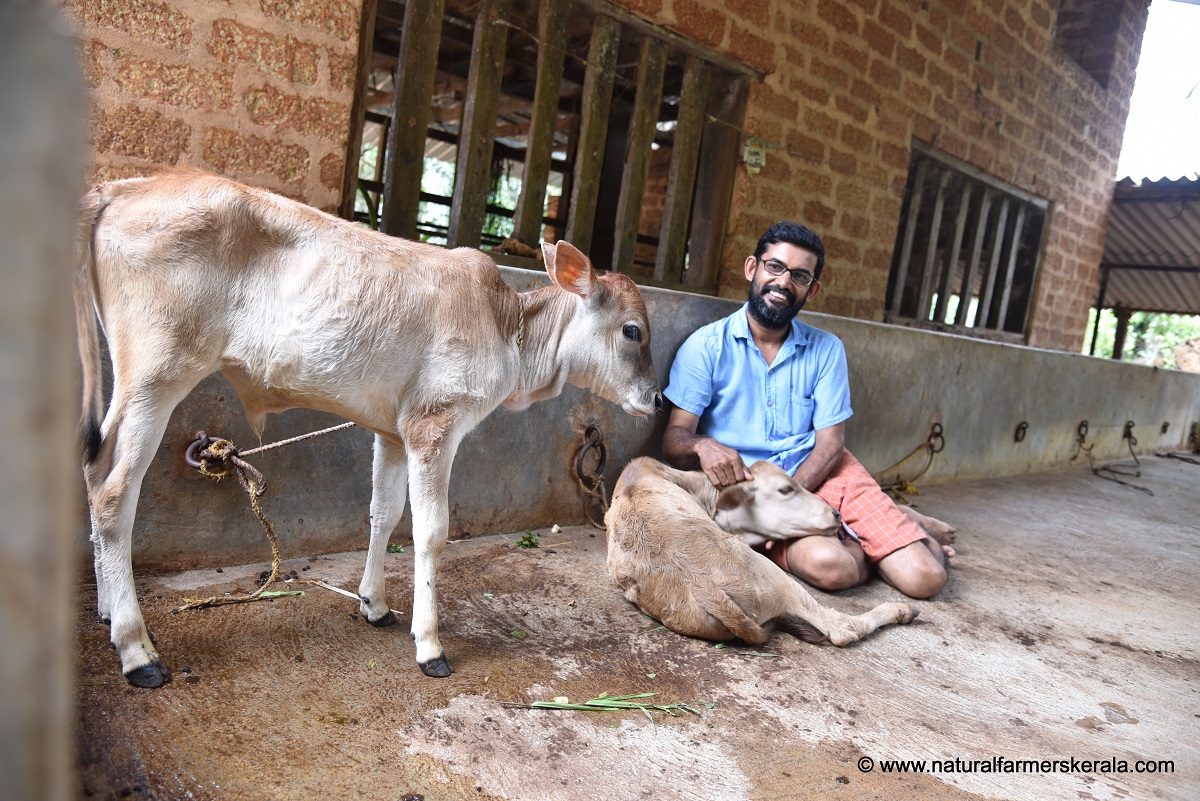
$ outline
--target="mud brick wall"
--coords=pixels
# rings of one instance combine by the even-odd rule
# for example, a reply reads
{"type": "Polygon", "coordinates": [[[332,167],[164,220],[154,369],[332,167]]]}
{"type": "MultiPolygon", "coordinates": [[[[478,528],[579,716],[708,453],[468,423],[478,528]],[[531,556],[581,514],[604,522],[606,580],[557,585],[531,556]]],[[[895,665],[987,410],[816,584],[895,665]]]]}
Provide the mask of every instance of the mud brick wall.
{"type": "Polygon", "coordinates": [[[64,9],[77,26],[86,77],[92,91],[90,181],[146,174],[168,166],[192,165],[277,191],[332,212],[339,204],[350,131],[362,0],[227,0],[65,0],[64,9]]]}
{"type": "Polygon", "coordinates": [[[746,289],[740,266],[762,230],[777,219],[798,219],[822,233],[829,255],[825,291],[809,308],[859,319],[881,320],[913,138],[928,143],[1002,181],[1052,202],[1028,345],[1075,351],[1082,346],[1088,311],[1095,297],[1106,222],[1148,5],[1144,0],[1113,0],[1107,25],[1116,31],[1113,64],[1105,87],[1053,40],[1058,0],[619,0],[627,9],[765,74],[765,81],[752,83],[744,131],[769,143],[765,168],[753,177],[740,168],[727,235],[720,289],[724,297],[743,297],[746,289]]]}

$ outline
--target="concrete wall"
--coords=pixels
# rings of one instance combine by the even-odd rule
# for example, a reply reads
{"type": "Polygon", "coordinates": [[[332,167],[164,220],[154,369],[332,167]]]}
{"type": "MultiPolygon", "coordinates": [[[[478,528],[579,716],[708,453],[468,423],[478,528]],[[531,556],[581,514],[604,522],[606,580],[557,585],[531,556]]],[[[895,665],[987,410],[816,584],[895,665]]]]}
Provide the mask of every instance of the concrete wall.
{"type": "MultiPolygon", "coordinates": [[[[1121,433],[1126,420],[1134,419],[1139,454],[1184,447],[1189,426],[1200,417],[1200,376],[1057,352],[1012,346],[806,312],[805,319],[842,337],[849,355],[855,416],[848,423],[848,445],[872,471],[888,468],[926,440],[932,422],[942,423],[946,445],[921,483],[1019,473],[1072,465],[1077,425],[1086,418],[1095,459],[1119,459],[1128,455],[1121,433]],[[1013,442],[1014,429],[1024,420],[1029,430],[1022,444],[1013,442]]],[[[606,434],[608,488],[632,456],[656,453],[666,419],[632,419],[611,403],[569,386],[562,396],[517,413],[499,409],[466,438],[459,451],[450,485],[452,535],[493,533],[584,522],[584,494],[575,478],[575,460],[588,425],[598,424],[606,434]]],[[[182,454],[197,428],[232,439],[242,450],[257,446],[231,389],[217,376],[204,382],[176,412],[145,484],[134,539],[135,565],[145,569],[231,564],[269,559],[269,547],[241,489],[232,480],[216,485],[184,464],[182,454]]],[[[285,558],[366,547],[370,488],[371,435],[353,428],[250,458],[269,481],[263,506],[278,533],[285,558]]],[[[737,301],[647,289],[654,357],[663,386],[676,348],[693,329],[740,307],[737,301]]],[[[341,422],[332,416],[295,410],[270,418],[263,441],[271,442],[341,422]]],[[[546,283],[544,274],[503,267],[506,280],[521,291],[546,283]]],[[[411,524],[407,513],[395,540],[408,540],[411,524]]],[[[918,460],[901,472],[908,478],[924,463],[918,460]]],[[[1085,457],[1073,464],[1086,470],[1085,457]]]]}

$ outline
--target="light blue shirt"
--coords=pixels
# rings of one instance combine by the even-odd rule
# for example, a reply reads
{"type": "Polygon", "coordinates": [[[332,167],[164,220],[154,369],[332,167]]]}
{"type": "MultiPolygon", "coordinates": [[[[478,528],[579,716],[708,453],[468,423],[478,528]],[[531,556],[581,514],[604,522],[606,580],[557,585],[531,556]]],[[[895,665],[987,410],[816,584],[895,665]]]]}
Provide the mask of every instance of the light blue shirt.
{"type": "Polygon", "coordinates": [[[757,460],[770,460],[792,475],[814,448],[817,430],[837,425],[852,416],[846,358],[843,345],[837,337],[793,318],[790,332],[770,366],[751,337],[745,305],[734,314],[698,329],[681,345],[671,369],[666,395],[676,406],[699,417],[698,432],[738,451],[747,466],[757,460]]]}

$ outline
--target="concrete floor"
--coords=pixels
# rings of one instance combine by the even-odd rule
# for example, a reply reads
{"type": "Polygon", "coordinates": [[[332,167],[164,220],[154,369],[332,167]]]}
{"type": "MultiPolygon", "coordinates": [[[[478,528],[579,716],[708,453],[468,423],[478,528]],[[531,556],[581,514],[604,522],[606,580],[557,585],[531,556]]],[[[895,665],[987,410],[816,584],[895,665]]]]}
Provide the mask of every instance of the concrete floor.
{"type": "MultiPolygon", "coordinates": [[[[138,578],[146,617],[175,678],[159,691],[126,686],[86,586],[78,617],[78,796],[91,799],[658,799],[1200,799],[1200,467],[1146,456],[1138,483],[1153,490],[1153,496],[1094,477],[1087,469],[922,488],[918,508],[960,526],[951,583],[911,627],[888,627],[848,649],[812,646],[778,633],[763,649],[721,648],[664,631],[623,600],[607,577],[603,533],[582,526],[542,535],[538,550],[515,548],[516,535],[480,537],[448,546],[440,577],[442,636],[457,673],[445,680],[425,679],[416,668],[407,628],[411,586],[411,549],[388,556],[389,594],[403,624],[376,630],[357,617],[357,602],[311,585],[302,596],[172,615],[182,598],[250,588],[264,564],[138,578]],[[647,691],[666,702],[708,702],[698,716],[532,710],[502,704],[647,691]],[[883,760],[957,760],[966,772],[886,773],[883,760]],[[1066,761],[1041,774],[992,772],[993,759],[1066,761]],[[1089,771],[1071,760],[1125,760],[1130,773],[1089,771]],[[1137,760],[1171,760],[1174,769],[1134,774],[1137,760]]],[[[289,560],[285,570],[356,589],[362,552],[289,560]]],[[[850,592],[816,595],[832,607],[857,613],[896,594],[875,580],[850,592]]]]}

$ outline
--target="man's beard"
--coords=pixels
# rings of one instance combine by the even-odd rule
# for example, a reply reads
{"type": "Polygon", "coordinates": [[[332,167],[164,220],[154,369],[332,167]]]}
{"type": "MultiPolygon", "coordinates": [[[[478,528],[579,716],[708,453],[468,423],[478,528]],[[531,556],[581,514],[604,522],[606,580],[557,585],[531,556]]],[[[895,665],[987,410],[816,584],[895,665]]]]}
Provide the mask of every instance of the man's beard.
{"type": "Polygon", "coordinates": [[[803,306],[807,299],[807,293],[796,303],[796,293],[789,287],[781,289],[788,297],[788,305],[776,308],[769,305],[765,302],[764,297],[767,287],[759,287],[752,283],[749,290],[749,313],[754,320],[764,327],[771,330],[780,330],[789,326],[791,322],[803,306]]]}

